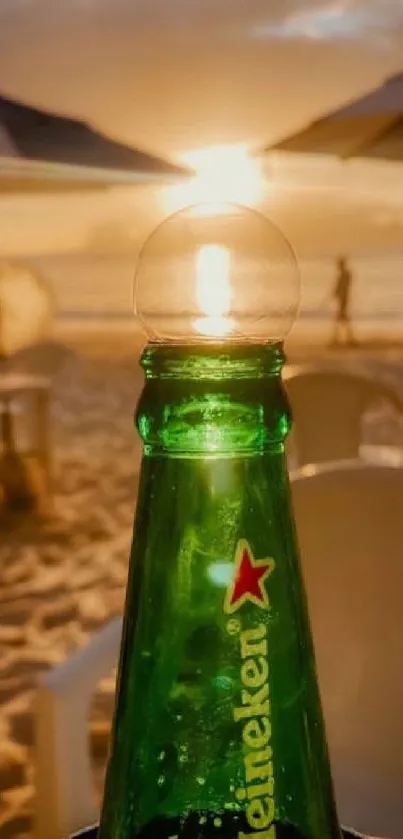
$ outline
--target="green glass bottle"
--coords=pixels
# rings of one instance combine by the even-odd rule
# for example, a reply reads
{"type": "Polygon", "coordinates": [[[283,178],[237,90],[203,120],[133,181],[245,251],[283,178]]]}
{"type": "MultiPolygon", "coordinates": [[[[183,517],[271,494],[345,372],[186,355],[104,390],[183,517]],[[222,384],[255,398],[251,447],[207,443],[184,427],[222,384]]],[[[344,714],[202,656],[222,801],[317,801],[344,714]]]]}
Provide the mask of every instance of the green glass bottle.
{"type": "MultiPolygon", "coordinates": [[[[305,596],[298,558],[285,457],[285,439],[290,426],[289,408],[280,376],[284,359],[281,342],[211,337],[211,323],[203,323],[210,341],[184,344],[181,340],[149,345],[141,358],[146,380],[136,418],[144,446],[135,531],[129,573],[113,735],[105,788],[99,839],[292,839],[338,839],[339,835],[305,596]]],[[[213,319],[216,331],[223,332],[222,313],[205,311],[202,318],[213,319]]]]}

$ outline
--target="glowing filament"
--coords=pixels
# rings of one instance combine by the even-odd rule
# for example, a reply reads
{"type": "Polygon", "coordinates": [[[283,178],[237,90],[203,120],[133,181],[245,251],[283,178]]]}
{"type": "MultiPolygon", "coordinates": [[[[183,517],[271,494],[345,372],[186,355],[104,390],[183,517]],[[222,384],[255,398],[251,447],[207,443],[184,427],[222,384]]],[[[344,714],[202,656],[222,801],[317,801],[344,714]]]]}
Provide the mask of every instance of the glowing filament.
{"type": "Polygon", "coordinates": [[[228,317],[231,304],[231,292],[230,273],[231,267],[230,252],[224,246],[216,245],[204,245],[199,249],[196,259],[196,297],[198,306],[204,316],[197,319],[195,325],[198,332],[210,337],[220,337],[231,331],[231,322],[228,317]]]}

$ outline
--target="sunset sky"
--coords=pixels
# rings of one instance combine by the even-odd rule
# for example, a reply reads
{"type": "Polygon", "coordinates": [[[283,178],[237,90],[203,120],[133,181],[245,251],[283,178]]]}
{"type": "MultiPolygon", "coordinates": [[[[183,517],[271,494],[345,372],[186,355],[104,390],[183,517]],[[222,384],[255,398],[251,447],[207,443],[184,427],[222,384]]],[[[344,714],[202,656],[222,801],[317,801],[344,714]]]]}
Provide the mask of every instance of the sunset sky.
{"type": "Polygon", "coordinates": [[[48,0],[0,0],[0,75],[3,92],[90,119],[107,132],[163,154],[179,156],[190,148],[219,143],[240,142],[259,146],[378,83],[386,75],[403,69],[403,3],[399,0],[233,0],[48,0]]]}
{"type": "MultiPolygon", "coordinates": [[[[2,93],[88,120],[112,136],[177,161],[197,161],[197,152],[212,146],[231,146],[254,151],[298,128],[310,120],[381,83],[389,75],[403,70],[403,0],[190,0],[0,0],[0,74],[2,93]]],[[[388,246],[403,243],[403,168],[397,181],[373,168],[354,167],[354,178],[322,164],[318,174],[305,173],[294,196],[290,183],[280,197],[278,189],[267,189],[263,205],[294,238],[297,247],[313,249],[314,231],[326,215],[327,224],[317,248],[327,250],[336,235],[349,247],[352,219],[356,222],[357,244],[361,249],[374,229],[374,241],[388,246]]],[[[65,204],[59,212],[57,198],[47,231],[54,250],[78,247],[77,225],[86,233],[80,246],[107,226],[128,226],[128,214],[132,214],[135,236],[144,234],[139,209],[150,208],[154,199],[138,191],[129,197],[116,194],[106,200],[91,196],[65,204]]],[[[48,247],[42,228],[51,201],[0,199],[0,250],[26,248],[27,253],[48,247]]],[[[161,217],[161,201],[159,214],[150,209],[145,228],[161,217]]],[[[273,178],[272,164],[266,163],[266,178],[273,178]]]]}

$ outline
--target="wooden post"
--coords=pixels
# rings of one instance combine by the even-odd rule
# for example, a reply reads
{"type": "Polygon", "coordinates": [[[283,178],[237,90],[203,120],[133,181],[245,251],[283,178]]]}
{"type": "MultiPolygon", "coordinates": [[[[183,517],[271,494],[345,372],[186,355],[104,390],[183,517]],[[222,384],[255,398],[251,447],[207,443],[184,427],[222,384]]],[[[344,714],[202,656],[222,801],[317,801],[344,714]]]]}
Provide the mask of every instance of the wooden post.
{"type": "Polygon", "coordinates": [[[36,395],[36,432],[38,452],[38,456],[43,469],[44,478],[45,498],[44,500],[46,505],[50,505],[52,494],[52,473],[51,450],[50,417],[50,395],[49,390],[43,387],[38,388],[36,395]]]}

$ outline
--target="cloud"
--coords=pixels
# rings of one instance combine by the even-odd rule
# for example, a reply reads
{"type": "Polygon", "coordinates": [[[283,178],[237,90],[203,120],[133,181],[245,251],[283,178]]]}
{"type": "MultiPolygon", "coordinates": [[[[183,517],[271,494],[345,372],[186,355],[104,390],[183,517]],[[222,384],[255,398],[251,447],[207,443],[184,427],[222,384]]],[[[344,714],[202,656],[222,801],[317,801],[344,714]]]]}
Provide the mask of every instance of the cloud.
{"type": "Polygon", "coordinates": [[[282,40],[343,41],[364,38],[381,43],[386,43],[393,35],[396,29],[403,26],[403,0],[332,0],[301,9],[300,3],[279,21],[255,26],[253,34],[259,38],[277,38],[282,40]]]}
{"type": "Polygon", "coordinates": [[[208,33],[210,38],[252,37],[260,39],[323,41],[342,41],[365,38],[378,42],[392,36],[403,24],[403,0],[268,0],[184,0],[86,0],[0,0],[0,16],[4,30],[5,21],[19,28],[27,21],[36,28],[45,20],[47,27],[73,22],[77,28],[77,18],[96,27],[123,27],[125,32],[132,27],[137,32],[150,31],[171,37],[176,34],[184,33],[193,37],[208,33]]]}

